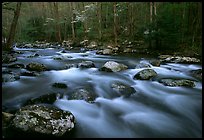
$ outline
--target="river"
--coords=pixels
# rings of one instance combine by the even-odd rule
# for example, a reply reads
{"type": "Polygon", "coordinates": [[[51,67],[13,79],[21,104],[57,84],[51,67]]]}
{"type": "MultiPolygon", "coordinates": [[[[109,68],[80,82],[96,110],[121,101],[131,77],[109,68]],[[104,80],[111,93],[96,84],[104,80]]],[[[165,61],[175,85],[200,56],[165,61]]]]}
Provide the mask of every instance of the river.
{"type": "MultiPolygon", "coordinates": [[[[137,55],[115,55],[111,56],[105,55],[97,55],[95,51],[67,51],[67,53],[62,53],[60,49],[55,48],[39,49],[35,49],[15,48],[23,54],[17,54],[17,62],[25,65],[31,62],[38,62],[46,65],[49,69],[48,71],[40,72],[40,75],[35,77],[27,76],[21,76],[18,81],[2,83],[2,105],[12,109],[18,109],[28,99],[53,92],[58,92],[64,96],[56,100],[53,105],[63,110],[67,110],[72,112],[76,119],[76,131],[73,137],[119,138],[121,137],[130,138],[169,137],[194,137],[198,138],[202,137],[202,82],[196,79],[189,74],[190,70],[202,69],[202,66],[197,64],[187,64],[165,63],[160,65],[160,67],[156,67],[149,64],[149,60],[154,59],[154,56],[137,55]],[[183,87],[170,87],[158,82],[158,79],[165,78],[173,78],[171,77],[195,80],[195,88],[183,87]],[[137,64],[142,62],[150,65],[152,69],[156,71],[158,75],[155,80],[137,80],[133,79],[134,75],[145,68],[136,68],[137,64]],[[98,96],[93,103],[89,103],[83,100],[69,100],[69,94],[80,88],[87,88],[98,96]],[[98,70],[104,63],[111,60],[128,65],[128,69],[120,72],[104,72],[98,70]],[[114,82],[121,82],[134,88],[136,92],[127,97],[121,95],[114,92],[110,84],[114,82]],[[81,69],[76,67],[65,68],[67,64],[77,64],[84,60],[94,61],[96,68],[81,69]],[[55,89],[50,85],[56,82],[62,82],[68,85],[68,89],[55,89]],[[52,56],[65,56],[68,59],[60,60],[54,60],[52,56]],[[37,57],[29,58],[28,56],[36,53],[40,55],[37,57]]],[[[18,73],[25,69],[6,68],[6,64],[2,64],[2,69],[9,69],[18,73]]]]}

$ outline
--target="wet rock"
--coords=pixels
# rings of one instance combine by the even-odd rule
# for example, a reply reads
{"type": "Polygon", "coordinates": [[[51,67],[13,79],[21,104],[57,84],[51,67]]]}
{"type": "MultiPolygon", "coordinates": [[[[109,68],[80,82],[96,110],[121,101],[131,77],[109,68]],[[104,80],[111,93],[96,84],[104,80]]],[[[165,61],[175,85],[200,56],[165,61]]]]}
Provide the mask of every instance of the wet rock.
{"type": "Polygon", "coordinates": [[[58,137],[70,132],[75,126],[75,119],[74,115],[70,112],[68,111],[64,111],[54,107],[42,105],[30,105],[23,107],[18,111],[17,111],[13,120],[12,121],[12,125],[16,130],[20,130],[26,133],[28,133],[32,132],[38,134],[44,134],[58,137]]]}
{"type": "Polygon", "coordinates": [[[35,53],[29,56],[27,56],[27,58],[31,58],[41,56],[39,54],[35,53]]]}
{"type": "Polygon", "coordinates": [[[31,44],[25,44],[24,47],[27,48],[32,48],[34,46],[31,44]]]}
{"type": "Polygon", "coordinates": [[[151,66],[149,64],[145,63],[140,63],[136,65],[136,68],[139,68],[137,69],[142,68],[150,68],[151,66]]]}
{"type": "Polygon", "coordinates": [[[8,65],[9,68],[25,68],[24,64],[17,63],[15,64],[8,65]]]}
{"type": "Polygon", "coordinates": [[[71,56],[69,56],[65,55],[67,56],[61,55],[58,55],[51,57],[55,60],[67,60],[73,57],[71,56]]]}
{"type": "Polygon", "coordinates": [[[93,41],[87,46],[85,46],[89,49],[93,49],[97,47],[98,46],[96,42],[94,41],[93,41]]]}
{"type": "Polygon", "coordinates": [[[123,64],[118,63],[113,61],[109,61],[107,62],[99,69],[100,71],[113,72],[117,72],[128,69],[128,66],[127,66],[123,64]]]}
{"type": "Polygon", "coordinates": [[[112,55],[113,53],[112,49],[103,49],[105,50],[100,50],[95,53],[97,54],[108,55],[112,55]]]}
{"type": "Polygon", "coordinates": [[[95,64],[91,61],[83,61],[77,65],[79,66],[77,67],[82,68],[90,68],[95,67],[95,64]]]}
{"type": "Polygon", "coordinates": [[[2,126],[4,127],[8,127],[8,126],[13,118],[14,118],[14,115],[10,113],[4,112],[2,112],[2,126]]]}
{"type": "Polygon", "coordinates": [[[125,48],[123,52],[126,53],[132,53],[134,51],[130,48],[125,48]]]}
{"type": "Polygon", "coordinates": [[[173,63],[188,63],[186,64],[193,63],[200,63],[200,60],[196,58],[190,57],[175,56],[166,55],[162,55],[158,57],[160,58],[162,62],[173,63]]]}
{"type": "Polygon", "coordinates": [[[161,61],[159,60],[150,60],[150,64],[154,66],[159,67],[161,63],[161,61]]]}
{"type": "Polygon", "coordinates": [[[194,81],[189,80],[185,79],[162,79],[158,82],[162,83],[167,86],[173,86],[171,87],[179,86],[192,87],[196,86],[195,85],[194,81]]]}
{"type": "Polygon", "coordinates": [[[21,76],[39,76],[40,74],[36,72],[32,71],[23,71],[25,72],[21,72],[21,76]]]}
{"type": "Polygon", "coordinates": [[[2,82],[12,82],[20,79],[20,76],[17,74],[12,73],[10,74],[3,74],[2,77],[2,82]]]}
{"type": "Polygon", "coordinates": [[[200,80],[202,80],[202,69],[198,69],[196,70],[192,70],[189,72],[193,75],[192,76],[200,80]]]}
{"type": "Polygon", "coordinates": [[[9,54],[2,54],[2,63],[9,63],[17,61],[17,57],[16,59],[13,55],[9,54]]]}
{"type": "Polygon", "coordinates": [[[156,76],[157,76],[157,74],[154,70],[150,69],[146,69],[142,70],[135,75],[134,78],[135,79],[144,80],[148,80],[156,76]]]}
{"type": "Polygon", "coordinates": [[[74,64],[65,64],[65,69],[68,69],[74,67],[78,67],[74,64]]]}
{"type": "Polygon", "coordinates": [[[30,105],[42,103],[51,104],[53,104],[60,95],[59,95],[55,93],[51,93],[49,94],[43,95],[38,97],[27,100],[24,104],[25,105],[30,105]]]}
{"type": "Polygon", "coordinates": [[[67,85],[63,83],[55,83],[51,85],[53,86],[51,87],[60,88],[67,88],[67,85]]]}
{"type": "Polygon", "coordinates": [[[124,84],[120,82],[115,82],[111,84],[111,88],[119,94],[122,95],[126,96],[126,97],[131,95],[132,94],[136,92],[134,88],[128,85],[124,84]]]}
{"type": "Polygon", "coordinates": [[[71,100],[84,100],[90,103],[94,103],[92,102],[94,101],[96,97],[95,94],[85,89],[77,89],[76,92],[75,92],[68,98],[71,100]]]}
{"type": "Polygon", "coordinates": [[[31,71],[36,71],[40,72],[41,71],[45,71],[47,68],[42,64],[35,62],[31,62],[33,63],[28,63],[30,64],[26,65],[26,69],[30,70],[31,71]]]}
{"type": "Polygon", "coordinates": [[[2,74],[12,74],[12,71],[5,68],[2,68],[2,74]]]}

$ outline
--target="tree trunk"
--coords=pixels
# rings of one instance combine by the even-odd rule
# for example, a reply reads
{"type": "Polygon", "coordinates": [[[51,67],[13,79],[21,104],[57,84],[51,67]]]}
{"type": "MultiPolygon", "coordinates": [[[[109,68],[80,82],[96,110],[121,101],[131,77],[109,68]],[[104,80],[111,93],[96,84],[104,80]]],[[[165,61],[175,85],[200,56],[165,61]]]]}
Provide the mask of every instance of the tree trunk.
{"type": "Polygon", "coordinates": [[[72,18],[71,23],[72,27],[71,25],[72,31],[72,40],[75,41],[76,34],[75,33],[75,23],[74,22],[75,16],[74,12],[73,12],[75,8],[74,7],[73,2],[70,2],[70,6],[72,10],[71,9],[72,14],[72,18]]]}
{"type": "Polygon", "coordinates": [[[101,9],[102,5],[102,4],[97,2],[98,10],[97,9],[98,23],[99,25],[98,26],[99,40],[101,41],[102,36],[101,23],[101,19],[102,19],[101,15],[101,11],[102,7],[101,9]]]}
{"type": "MultiPolygon", "coordinates": [[[[87,22],[87,17],[85,15],[85,20],[83,21],[84,25],[84,40],[86,40],[88,35],[88,31],[87,22]]],[[[85,6],[84,2],[82,2],[83,8],[84,12],[85,10],[85,6]]]]}
{"type": "Polygon", "coordinates": [[[16,9],[14,12],[14,17],[11,25],[9,34],[7,44],[6,42],[5,50],[8,51],[12,50],[12,45],[14,41],[16,29],[18,20],[20,13],[21,6],[21,2],[17,2],[16,9]]]}
{"type": "Polygon", "coordinates": [[[117,46],[117,17],[116,13],[117,15],[116,10],[116,3],[115,1],[113,5],[114,13],[114,36],[115,46],[117,46]]]}
{"type": "Polygon", "coordinates": [[[152,23],[152,19],[153,7],[153,2],[150,2],[150,23],[152,23]]]}
{"type": "Polygon", "coordinates": [[[60,30],[59,17],[58,4],[57,2],[54,2],[54,6],[55,14],[54,13],[55,17],[55,22],[56,26],[55,24],[56,28],[56,40],[59,42],[61,42],[61,34],[60,30]]]}

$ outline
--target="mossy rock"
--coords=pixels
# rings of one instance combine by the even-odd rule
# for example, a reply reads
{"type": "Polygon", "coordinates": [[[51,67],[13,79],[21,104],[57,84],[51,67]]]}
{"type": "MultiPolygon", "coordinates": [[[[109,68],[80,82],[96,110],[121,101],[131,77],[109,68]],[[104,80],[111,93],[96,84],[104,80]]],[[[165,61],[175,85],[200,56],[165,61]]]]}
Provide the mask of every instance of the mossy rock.
{"type": "Polygon", "coordinates": [[[51,87],[60,88],[67,88],[67,85],[63,83],[55,83],[51,85],[53,86],[51,87]]]}

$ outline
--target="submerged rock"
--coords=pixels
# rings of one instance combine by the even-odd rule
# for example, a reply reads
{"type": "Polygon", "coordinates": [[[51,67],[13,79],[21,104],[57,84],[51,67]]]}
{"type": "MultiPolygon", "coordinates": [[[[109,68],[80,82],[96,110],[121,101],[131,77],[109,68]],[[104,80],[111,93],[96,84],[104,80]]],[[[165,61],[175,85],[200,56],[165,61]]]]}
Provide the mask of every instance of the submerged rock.
{"type": "Polygon", "coordinates": [[[179,86],[192,87],[196,86],[195,85],[194,81],[189,80],[185,79],[162,79],[158,82],[162,83],[167,86],[173,86],[171,87],[179,86]]]}
{"type": "Polygon", "coordinates": [[[39,54],[35,53],[35,54],[28,56],[27,57],[27,58],[31,58],[41,56],[39,54]]]}
{"type": "Polygon", "coordinates": [[[134,79],[144,80],[148,80],[156,76],[157,76],[157,74],[154,70],[150,69],[146,69],[142,70],[136,74],[135,73],[134,79]]]}
{"type": "Polygon", "coordinates": [[[13,120],[12,121],[12,125],[15,129],[20,130],[26,133],[32,132],[34,133],[50,135],[55,136],[62,136],[72,130],[75,126],[75,120],[74,116],[71,112],[67,111],[64,111],[54,107],[42,105],[30,105],[23,107],[18,111],[17,111],[13,120]]]}
{"type": "Polygon", "coordinates": [[[95,64],[91,61],[83,61],[77,65],[79,66],[77,67],[82,68],[90,68],[95,67],[95,64]]]}
{"type": "Polygon", "coordinates": [[[17,63],[15,64],[8,65],[9,68],[25,68],[24,64],[17,63]]]}
{"type": "Polygon", "coordinates": [[[84,100],[90,103],[92,103],[95,99],[96,98],[95,94],[94,94],[91,92],[85,89],[78,89],[68,98],[71,100],[84,100]]]}
{"type": "Polygon", "coordinates": [[[151,66],[149,64],[145,63],[140,63],[136,65],[136,68],[139,68],[137,69],[142,68],[150,68],[151,66]]]}
{"type": "Polygon", "coordinates": [[[123,64],[118,63],[113,61],[109,61],[107,62],[99,69],[100,71],[113,72],[117,72],[128,69],[128,66],[127,66],[123,64]]]}
{"type": "Polygon", "coordinates": [[[128,96],[129,96],[134,93],[136,92],[134,88],[128,85],[124,84],[120,82],[115,82],[111,84],[111,88],[115,91],[121,95],[128,96]]]}
{"type": "Polygon", "coordinates": [[[32,71],[23,71],[25,72],[21,72],[21,76],[39,76],[39,73],[32,71]]]}
{"type": "Polygon", "coordinates": [[[54,87],[57,88],[67,88],[67,85],[63,83],[55,83],[51,85],[54,87]]]}
{"type": "Polygon", "coordinates": [[[31,71],[36,71],[40,72],[41,71],[45,71],[47,68],[46,69],[45,65],[35,62],[31,62],[33,63],[28,63],[30,64],[26,65],[26,69],[27,69],[31,71]]]}
{"type": "Polygon", "coordinates": [[[13,74],[3,74],[2,77],[2,82],[12,82],[20,79],[20,76],[17,74],[11,73],[13,74]]]}
{"type": "Polygon", "coordinates": [[[58,55],[51,57],[55,60],[68,60],[73,57],[71,56],[69,56],[65,55],[67,56],[63,55],[58,55]]]}
{"type": "Polygon", "coordinates": [[[61,96],[55,93],[51,93],[49,94],[43,95],[36,98],[28,99],[30,100],[26,101],[24,105],[30,105],[42,103],[51,104],[53,104],[56,100],[58,96],[61,96]]]}

